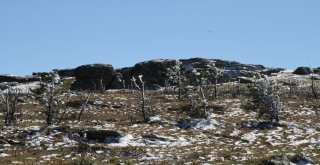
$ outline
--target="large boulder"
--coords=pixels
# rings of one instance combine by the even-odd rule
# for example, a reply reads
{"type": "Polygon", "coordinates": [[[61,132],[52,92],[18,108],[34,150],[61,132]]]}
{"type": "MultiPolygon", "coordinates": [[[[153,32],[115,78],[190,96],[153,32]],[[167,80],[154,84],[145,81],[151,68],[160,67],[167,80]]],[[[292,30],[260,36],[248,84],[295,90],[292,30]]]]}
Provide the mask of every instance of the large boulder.
{"type": "Polygon", "coordinates": [[[83,65],[76,68],[75,67],[74,74],[76,80],[72,85],[71,89],[76,90],[98,90],[102,88],[107,89],[109,89],[113,87],[111,85],[114,80],[115,76],[115,71],[112,65],[106,64],[92,64],[88,65],[83,65]]]}
{"type": "Polygon", "coordinates": [[[175,60],[166,60],[161,59],[157,60],[154,60],[137,63],[134,67],[128,68],[124,68],[117,71],[122,74],[123,78],[127,84],[130,84],[130,79],[134,76],[137,80],[137,76],[142,75],[143,75],[143,80],[145,81],[145,85],[147,89],[153,89],[158,86],[165,86],[165,83],[167,71],[168,68],[171,68],[176,65],[177,61],[175,60]]]}
{"type": "MultiPolygon", "coordinates": [[[[218,78],[218,82],[220,83],[227,82],[237,79],[241,77],[247,77],[251,78],[253,77],[259,72],[266,69],[263,65],[257,65],[243,64],[233,61],[228,61],[217,59],[194,58],[189,58],[191,59],[181,59],[182,65],[183,70],[185,70],[187,74],[187,76],[189,76],[190,70],[194,70],[201,71],[208,69],[208,64],[212,62],[214,62],[216,67],[223,70],[223,71],[222,75],[218,78]]],[[[213,79],[208,79],[211,80],[213,83],[213,79]]]]}
{"type": "Polygon", "coordinates": [[[307,75],[312,73],[311,69],[308,67],[298,67],[293,73],[293,74],[302,75],[307,75]]]}

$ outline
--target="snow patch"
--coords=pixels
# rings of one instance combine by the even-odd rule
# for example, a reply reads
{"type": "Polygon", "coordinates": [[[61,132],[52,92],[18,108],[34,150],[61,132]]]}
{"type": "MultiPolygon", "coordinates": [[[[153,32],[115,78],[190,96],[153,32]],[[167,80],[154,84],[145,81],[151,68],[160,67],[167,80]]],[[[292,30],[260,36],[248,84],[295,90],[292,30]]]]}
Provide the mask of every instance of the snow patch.
{"type": "Polygon", "coordinates": [[[241,138],[242,140],[249,141],[250,142],[255,141],[256,137],[256,135],[252,132],[244,134],[241,138]]]}

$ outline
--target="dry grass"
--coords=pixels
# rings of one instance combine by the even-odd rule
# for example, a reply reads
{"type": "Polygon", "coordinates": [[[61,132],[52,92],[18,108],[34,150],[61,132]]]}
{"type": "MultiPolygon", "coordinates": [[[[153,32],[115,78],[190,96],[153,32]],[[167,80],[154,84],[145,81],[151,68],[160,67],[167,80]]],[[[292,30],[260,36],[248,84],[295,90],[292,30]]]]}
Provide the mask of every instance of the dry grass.
{"type": "MultiPolygon", "coordinates": [[[[66,115],[60,125],[67,128],[80,129],[95,128],[110,129],[132,134],[134,138],[142,139],[142,135],[151,134],[173,138],[173,139],[186,138],[190,143],[187,145],[178,145],[174,146],[166,145],[153,145],[143,142],[146,146],[129,146],[120,147],[114,146],[104,143],[81,143],[68,147],[62,147],[48,151],[48,145],[44,144],[37,147],[31,147],[23,144],[7,146],[0,145],[0,153],[5,153],[12,156],[0,158],[0,164],[11,164],[14,162],[18,162],[22,164],[80,164],[83,162],[101,164],[118,164],[122,163],[129,164],[182,164],[186,163],[195,164],[209,163],[214,164],[256,164],[271,155],[305,153],[319,164],[320,147],[309,144],[303,144],[296,146],[292,146],[284,145],[274,146],[263,136],[250,143],[241,140],[241,136],[247,133],[254,131],[254,129],[240,129],[239,135],[233,136],[229,136],[237,129],[237,124],[243,121],[253,120],[256,118],[255,113],[239,114],[234,114],[247,99],[244,95],[233,97],[228,91],[231,87],[225,84],[218,87],[221,91],[218,99],[209,101],[210,113],[214,115],[217,122],[222,124],[222,126],[213,130],[185,130],[176,127],[175,123],[180,120],[189,118],[186,108],[189,103],[185,101],[178,102],[176,95],[166,95],[162,92],[154,91],[147,91],[146,95],[149,100],[148,104],[152,107],[155,115],[166,121],[165,123],[141,123],[142,119],[140,113],[140,96],[139,92],[130,90],[111,90],[104,93],[94,93],[90,101],[95,102],[86,108],[80,122],[76,120],[80,112],[80,108],[68,108],[66,115]],[[213,109],[217,107],[223,107],[224,112],[218,112],[213,109]],[[49,159],[44,156],[56,154],[56,156],[49,159]]],[[[298,96],[290,97],[282,96],[282,100],[287,110],[281,114],[281,120],[288,122],[293,122],[302,125],[308,120],[311,125],[320,121],[319,111],[320,105],[320,101],[298,96]],[[299,111],[304,107],[316,112],[319,115],[299,114],[299,111]]],[[[45,126],[45,118],[42,107],[37,104],[26,104],[22,106],[24,114],[13,130],[22,130],[31,126],[45,126]]],[[[23,131],[8,131],[8,128],[2,127],[2,132],[9,132],[5,136],[8,138],[23,141],[23,136],[18,139],[17,135],[21,135],[23,131]]],[[[84,101],[86,93],[82,92],[64,96],[70,101],[84,101]]],[[[62,142],[67,133],[63,132],[66,134],[61,134],[54,137],[51,145],[55,146],[62,142]]],[[[283,139],[287,139],[292,134],[287,127],[283,127],[283,139]]],[[[263,130],[256,130],[259,133],[267,135],[269,131],[277,131],[277,127],[263,130]]],[[[36,101],[26,97],[26,101],[34,102],[36,101]]],[[[48,130],[45,134],[50,135],[53,130],[48,130]]],[[[245,91],[245,85],[240,88],[245,91]]],[[[318,138],[316,135],[312,138],[318,138]]],[[[300,137],[301,140],[306,137],[300,137]]]]}

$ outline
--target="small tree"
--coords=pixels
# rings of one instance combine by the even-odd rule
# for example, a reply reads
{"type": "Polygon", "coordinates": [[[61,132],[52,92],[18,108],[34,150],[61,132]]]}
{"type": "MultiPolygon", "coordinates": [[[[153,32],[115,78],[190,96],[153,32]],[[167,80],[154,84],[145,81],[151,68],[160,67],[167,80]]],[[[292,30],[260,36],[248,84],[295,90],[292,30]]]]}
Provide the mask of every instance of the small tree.
{"type": "Polygon", "coordinates": [[[217,96],[217,90],[218,92],[217,86],[218,78],[223,74],[223,70],[216,67],[214,62],[212,62],[208,64],[208,69],[210,74],[211,72],[211,75],[214,79],[214,97],[216,100],[217,96]]]}
{"type": "Polygon", "coordinates": [[[311,73],[311,89],[313,96],[314,99],[318,99],[318,94],[317,90],[315,86],[315,82],[314,78],[315,80],[314,76],[314,72],[312,68],[313,67],[310,67],[311,73]]]}
{"type": "Polygon", "coordinates": [[[54,124],[54,117],[62,105],[62,101],[59,97],[59,96],[62,91],[59,86],[60,78],[57,73],[53,72],[54,73],[49,74],[46,79],[45,79],[40,83],[41,87],[35,91],[33,92],[38,95],[37,96],[38,100],[40,103],[44,108],[44,112],[46,116],[46,121],[48,126],[54,124]]]}
{"type": "Polygon", "coordinates": [[[274,92],[273,88],[268,82],[265,78],[262,78],[258,79],[250,86],[249,87],[251,99],[247,105],[242,107],[244,107],[248,109],[252,109],[256,110],[258,108],[259,117],[267,120],[271,122],[275,123],[279,122],[279,115],[281,108],[281,103],[280,98],[276,92],[274,92]]]}
{"type": "Polygon", "coordinates": [[[178,89],[178,99],[181,100],[182,98],[182,82],[181,65],[182,63],[180,61],[176,61],[176,65],[172,68],[168,68],[167,70],[167,74],[169,81],[167,82],[168,84],[173,83],[171,84],[176,84],[178,89]]]}
{"type": "Polygon", "coordinates": [[[195,84],[194,89],[198,90],[195,98],[193,94],[192,95],[192,90],[188,90],[188,92],[186,92],[186,95],[190,104],[190,110],[189,115],[196,117],[205,117],[205,119],[208,115],[207,111],[208,103],[204,90],[204,88],[207,84],[208,80],[205,77],[203,73],[204,72],[198,72],[198,71],[194,69],[191,73],[192,73],[190,76],[190,83],[191,83],[195,84]],[[198,105],[201,104],[202,108],[202,110],[197,109],[196,106],[198,105]]]}
{"type": "Polygon", "coordinates": [[[6,126],[11,126],[11,125],[16,123],[18,117],[19,118],[21,115],[21,110],[22,109],[18,108],[18,99],[20,95],[20,93],[18,89],[12,89],[12,87],[9,87],[6,92],[3,92],[1,89],[0,92],[1,98],[0,105],[3,110],[3,114],[6,126]]]}
{"type": "Polygon", "coordinates": [[[139,90],[140,90],[141,94],[141,111],[144,121],[144,122],[148,122],[149,120],[149,115],[147,113],[146,101],[145,94],[145,83],[142,79],[142,77],[144,76],[140,75],[138,77],[141,84],[141,88],[136,82],[136,80],[133,76],[131,80],[134,86],[139,90]]]}

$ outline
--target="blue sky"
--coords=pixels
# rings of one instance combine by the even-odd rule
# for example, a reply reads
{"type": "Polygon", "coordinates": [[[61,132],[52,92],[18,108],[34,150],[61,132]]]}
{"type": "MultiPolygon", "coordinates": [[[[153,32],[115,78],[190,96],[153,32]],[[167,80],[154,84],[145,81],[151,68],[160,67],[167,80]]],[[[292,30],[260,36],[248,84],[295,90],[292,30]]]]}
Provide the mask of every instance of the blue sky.
{"type": "Polygon", "coordinates": [[[238,61],[244,63],[261,64],[272,67],[294,68],[298,66],[308,66],[311,61],[315,67],[320,67],[320,0],[314,0],[89,0],[0,0],[0,74],[10,74],[25,75],[30,74],[34,71],[49,71],[55,68],[72,68],[83,64],[94,63],[104,63],[111,64],[116,68],[131,66],[140,61],[163,58],[175,59],[195,57],[215,58],[238,61]]]}

